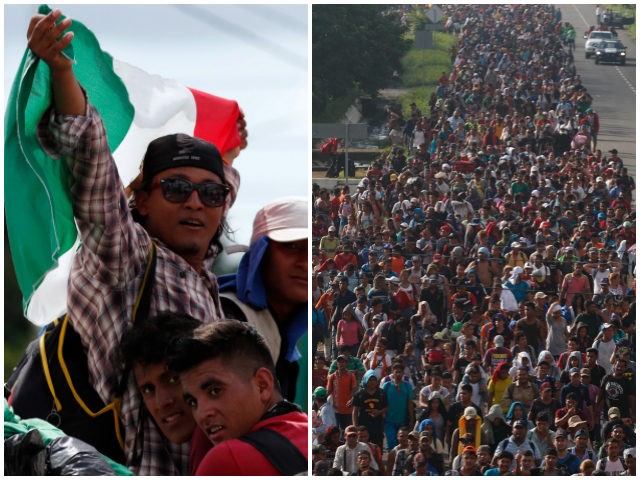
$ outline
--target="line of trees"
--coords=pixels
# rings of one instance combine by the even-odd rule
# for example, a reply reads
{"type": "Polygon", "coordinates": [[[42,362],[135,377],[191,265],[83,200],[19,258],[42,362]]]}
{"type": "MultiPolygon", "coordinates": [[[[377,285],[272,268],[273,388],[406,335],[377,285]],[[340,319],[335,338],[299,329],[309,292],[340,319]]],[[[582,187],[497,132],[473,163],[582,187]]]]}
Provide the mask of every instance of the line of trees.
{"type": "Polygon", "coordinates": [[[330,103],[340,98],[347,97],[352,101],[359,95],[369,95],[376,98],[378,90],[388,86],[395,72],[401,73],[401,59],[411,46],[411,41],[404,38],[406,28],[402,24],[398,14],[392,6],[384,5],[312,5],[312,59],[313,119],[320,118],[330,103]]]}

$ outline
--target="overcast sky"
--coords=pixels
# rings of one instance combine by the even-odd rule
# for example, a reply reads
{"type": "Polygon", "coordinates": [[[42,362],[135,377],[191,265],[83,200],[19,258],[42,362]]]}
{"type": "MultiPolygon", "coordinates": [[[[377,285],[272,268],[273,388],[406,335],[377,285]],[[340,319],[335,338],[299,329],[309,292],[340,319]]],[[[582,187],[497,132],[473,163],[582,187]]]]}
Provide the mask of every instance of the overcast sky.
{"type": "MultiPolygon", "coordinates": [[[[83,23],[94,32],[103,49],[114,57],[154,74],[175,80],[184,85],[238,101],[248,121],[249,146],[234,163],[241,174],[242,183],[238,198],[230,213],[229,223],[236,231],[235,238],[238,243],[249,243],[253,216],[261,206],[276,198],[286,195],[308,195],[310,154],[308,143],[307,5],[63,5],[49,4],[53,8],[60,8],[64,14],[83,23]]],[[[26,48],[26,33],[30,17],[37,11],[37,5],[4,5],[4,89],[5,105],[20,60],[26,48]]]]}

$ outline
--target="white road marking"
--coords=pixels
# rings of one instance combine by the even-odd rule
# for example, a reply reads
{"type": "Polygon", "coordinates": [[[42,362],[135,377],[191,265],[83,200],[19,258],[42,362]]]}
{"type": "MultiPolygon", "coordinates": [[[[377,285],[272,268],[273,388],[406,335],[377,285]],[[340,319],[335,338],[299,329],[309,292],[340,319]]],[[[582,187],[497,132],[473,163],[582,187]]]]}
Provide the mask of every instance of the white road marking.
{"type": "Polygon", "coordinates": [[[578,14],[582,19],[586,27],[589,27],[590,25],[586,20],[585,18],[580,11],[576,5],[575,3],[573,6],[576,11],[578,14]]]}
{"type": "Polygon", "coordinates": [[[618,73],[623,79],[630,89],[634,94],[635,96],[636,92],[635,89],[633,85],[627,78],[622,71],[620,67],[616,65],[615,68],[618,73]]]}

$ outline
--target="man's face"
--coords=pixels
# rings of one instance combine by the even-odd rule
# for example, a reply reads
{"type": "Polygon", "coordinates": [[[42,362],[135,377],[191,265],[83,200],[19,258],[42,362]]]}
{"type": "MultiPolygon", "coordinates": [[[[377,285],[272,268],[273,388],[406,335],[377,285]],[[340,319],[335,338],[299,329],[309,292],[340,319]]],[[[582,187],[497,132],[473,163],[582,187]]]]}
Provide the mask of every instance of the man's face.
{"type": "Polygon", "coordinates": [[[267,292],[267,297],[270,305],[280,304],[294,306],[302,305],[308,301],[308,241],[304,240],[283,243],[270,240],[265,256],[262,270],[267,292]]]}
{"type": "Polygon", "coordinates": [[[357,460],[359,468],[363,470],[369,468],[371,461],[370,455],[369,455],[365,453],[362,453],[358,455],[357,460]]]}
{"type": "Polygon", "coordinates": [[[613,438],[624,439],[625,433],[624,435],[624,430],[621,426],[617,426],[613,429],[612,434],[612,436],[613,438]]]}
{"type": "Polygon", "coordinates": [[[574,441],[575,441],[576,447],[582,449],[587,447],[587,441],[588,437],[585,435],[581,435],[577,437],[576,437],[574,441]]]}
{"type": "Polygon", "coordinates": [[[522,458],[521,463],[522,469],[526,471],[530,471],[532,467],[533,469],[534,463],[534,457],[531,455],[524,455],[522,458]]]}
{"type": "Polygon", "coordinates": [[[532,319],[535,318],[535,308],[534,308],[530,306],[525,306],[524,312],[528,319],[532,319]]]}
{"type": "Polygon", "coordinates": [[[475,466],[477,462],[477,458],[475,454],[469,453],[465,453],[462,458],[463,467],[467,469],[471,469],[475,466]]]}
{"type": "Polygon", "coordinates": [[[500,474],[504,474],[508,472],[511,468],[511,460],[507,458],[500,458],[498,461],[498,466],[500,474]]]}
{"type": "Polygon", "coordinates": [[[522,335],[518,338],[517,343],[518,347],[524,351],[528,350],[527,349],[527,339],[525,335],[522,335]]]}
{"type": "Polygon", "coordinates": [[[627,466],[628,470],[633,469],[635,470],[636,458],[633,456],[629,455],[624,458],[624,459],[627,466]]]}
{"type": "Polygon", "coordinates": [[[419,450],[424,453],[428,453],[430,446],[430,437],[425,436],[421,436],[419,440],[419,450]]]}
{"type": "Polygon", "coordinates": [[[346,439],[346,444],[351,448],[355,447],[358,442],[358,434],[355,432],[344,435],[346,439]]]}
{"type": "Polygon", "coordinates": [[[175,444],[181,444],[191,439],[196,424],[189,406],[183,398],[181,384],[176,373],[168,370],[164,362],[147,365],[136,363],[134,367],[134,376],[145,405],[160,430],[169,441],[175,444]]]}
{"type": "Polygon", "coordinates": [[[480,379],[480,374],[478,370],[475,370],[473,369],[469,371],[469,378],[471,383],[477,383],[480,379]]]}
{"type": "Polygon", "coordinates": [[[576,387],[580,384],[580,375],[578,374],[572,374],[570,378],[570,384],[576,387]]]}
{"type": "Polygon", "coordinates": [[[484,451],[480,451],[482,452],[478,452],[477,456],[478,464],[482,466],[489,465],[491,460],[491,455],[484,451]]]}
{"type": "Polygon", "coordinates": [[[566,437],[561,436],[555,438],[555,442],[556,448],[559,451],[563,451],[567,448],[568,444],[568,441],[566,437]]]}
{"type": "Polygon", "coordinates": [[[393,370],[393,376],[396,381],[398,381],[402,380],[403,374],[403,369],[399,367],[395,367],[393,370]]]}
{"type": "Polygon", "coordinates": [[[273,387],[264,382],[263,368],[250,376],[245,373],[235,373],[233,364],[223,362],[220,358],[206,360],[181,374],[181,380],[186,401],[191,407],[196,422],[214,445],[230,439],[237,438],[249,432],[264,414],[265,406],[273,394],[273,387]]]}
{"type": "Polygon", "coordinates": [[[607,452],[609,456],[610,457],[615,458],[619,456],[620,451],[620,447],[618,443],[616,442],[610,442],[610,443],[607,448],[607,452]]]}
{"type": "Polygon", "coordinates": [[[557,462],[557,457],[554,455],[545,455],[544,459],[546,464],[549,468],[550,470],[554,470],[556,468],[557,462]]]}
{"type": "Polygon", "coordinates": [[[522,384],[528,382],[528,374],[527,370],[521,369],[519,370],[518,371],[517,376],[518,382],[522,384]]]}
{"type": "Polygon", "coordinates": [[[337,361],[337,366],[339,371],[341,372],[345,372],[347,368],[347,361],[342,359],[341,359],[337,361]]]}
{"type": "Polygon", "coordinates": [[[358,432],[358,440],[359,442],[368,443],[369,441],[369,434],[367,430],[363,430],[358,432]]]}
{"type": "Polygon", "coordinates": [[[223,217],[223,207],[208,207],[203,204],[198,193],[194,190],[184,203],[172,203],[164,198],[160,184],[161,179],[176,178],[188,180],[194,183],[211,182],[222,183],[220,178],[215,174],[207,170],[195,167],[177,167],[160,172],[152,179],[150,191],[140,191],[136,196],[136,205],[139,212],[145,219],[144,226],[149,233],[167,244],[169,248],[187,260],[194,259],[201,263],[205,256],[211,241],[220,227],[223,217]]]}
{"type": "Polygon", "coordinates": [[[471,393],[465,390],[461,390],[459,395],[460,395],[461,400],[464,402],[469,402],[471,398],[471,393]]]}
{"type": "Polygon", "coordinates": [[[526,428],[525,428],[521,426],[514,426],[512,429],[512,433],[514,438],[519,442],[523,440],[525,436],[526,432],[526,428]]]}
{"type": "Polygon", "coordinates": [[[619,377],[619,376],[623,375],[626,370],[626,365],[625,363],[621,361],[617,361],[614,366],[614,371],[615,375],[619,377]]]}
{"type": "Polygon", "coordinates": [[[549,431],[549,422],[544,420],[538,420],[537,419],[536,424],[538,431],[545,433],[549,431]]]}

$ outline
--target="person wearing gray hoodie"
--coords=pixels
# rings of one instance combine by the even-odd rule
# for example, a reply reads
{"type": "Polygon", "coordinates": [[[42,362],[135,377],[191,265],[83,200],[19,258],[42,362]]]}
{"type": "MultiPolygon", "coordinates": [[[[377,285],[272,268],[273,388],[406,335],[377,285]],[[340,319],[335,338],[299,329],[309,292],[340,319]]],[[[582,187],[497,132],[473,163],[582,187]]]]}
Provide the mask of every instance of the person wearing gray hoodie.
{"type": "Polygon", "coordinates": [[[489,411],[485,417],[481,427],[482,437],[492,450],[495,448],[500,441],[510,436],[511,432],[511,428],[506,421],[501,407],[499,404],[495,404],[490,407],[489,411]]]}

